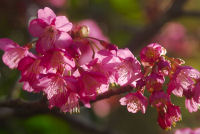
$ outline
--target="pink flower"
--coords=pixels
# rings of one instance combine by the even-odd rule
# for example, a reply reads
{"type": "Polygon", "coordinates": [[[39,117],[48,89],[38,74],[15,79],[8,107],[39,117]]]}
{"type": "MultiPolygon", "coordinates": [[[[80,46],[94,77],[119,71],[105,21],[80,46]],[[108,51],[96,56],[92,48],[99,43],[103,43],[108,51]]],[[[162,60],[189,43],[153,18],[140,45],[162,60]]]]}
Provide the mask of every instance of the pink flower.
{"type": "Polygon", "coordinates": [[[104,77],[106,80],[107,81],[105,85],[105,82],[104,84],[100,84],[102,85],[97,89],[97,93],[100,94],[106,92],[109,88],[109,79],[108,81],[109,77],[109,73],[105,70],[102,69],[104,65],[104,63],[103,65],[100,61],[98,64],[98,60],[99,59],[95,58],[86,65],[82,66],[85,70],[92,72],[97,72],[103,76],[104,76],[104,77]]]}
{"type": "Polygon", "coordinates": [[[149,103],[153,106],[157,108],[163,107],[164,106],[169,103],[170,103],[170,99],[168,93],[167,95],[164,91],[160,90],[162,91],[157,91],[153,92],[149,98],[149,103]]]}
{"type": "Polygon", "coordinates": [[[168,86],[168,93],[170,94],[171,92],[177,96],[181,97],[184,96],[186,97],[185,104],[186,108],[190,111],[188,112],[196,112],[198,109],[200,102],[199,103],[200,95],[200,94],[198,94],[200,87],[199,89],[199,84],[197,83],[200,78],[200,72],[195,69],[194,69],[191,67],[185,66],[181,66],[183,67],[179,67],[174,74],[168,86]]]}
{"type": "Polygon", "coordinates": [[[118,66],[115,71],[116,71],[116,75],[115,75],[117,82],[120,86],[128,85],[129,84],[134,86],[136,85],[136,81],[140,79],[141,77],[141,66],[139,61],[137,60],[129,49],[125,48],[126,49],[118,49],[117,52],[117,56],[121,61],[121,62],[118,66]]]}
{"type": "Polygon", "coordinates": [[[56,48],[61,49],[67,48],[71,43],[72,39],[68,33],[72,28],[72,25],[65,16],[57,16],[57,18],[55,14],[50,8],[46,7],[43,9],[38,10],[38,18],[31,21],[29,25],[29,31],[33,37],[39,37],[39,39],[36,44],[36,48],[37,52],[42,53],[42,54],[49,50],[56,48]]]}
{"type": "Polygon", "coordinates": [[[172,123],[172,125],[174,125],[175,127],[176,122],[180,121],[182,118],[180,108],[179,106],[176,106],[170,103],[170,104],[167,105],[167,113],[169,114],[170,118],[169,118],[172,123]]]}
{"type": "Polygon", "coordinates": [[[182,128],[184,129],[179,129],[175,131],[175,134],[200,134],[200,128],[197,128],[193,130],[189,128],[182,128]]]}
{"type": "Polygon", "coordinates": [[[134,93],[130,93],[128,94],[124,97],[120,99],[120,104],[124,106],[127,105],[127,109],[129,112],[136,113],[141,110],[141,112],[144,114],[145,113],[147,108],[148,102],[147,98],[140,92],[136,92],[134,93]]]}
{"type": "Polygon", "coordinates": [[[81,65],[89,63],[93,58],[94,52],[97,52],[98,51],[94,45],[95,44],[91,44],[87,39],[82,39],[84,40],[78,40],[78,41],[73,43],[73,47],[74,46],[79,49],[80,53],[78,60],[79,64],[81,65]]]}
{"type": "Polygon", "coordinates": [[[67,100],[65,104],[63,106],[62,104],[61,111],[65,112],[76,113],[80,113],[79,99],[80,99],[79,95],[77,93],[71,92],[67,98],[67,100]]]}
{"type": "Polygon", "coordinates": [[[168,114],[167,114],[163,112],[159,112],[158,115],[158,119],[157,119],[159,126],[163,129],[167,130],[171,128],[171,124],[172,126],[170,119],[169,121],[169,117],[168,114]]]}
{"type": "Polygon", "coordinates": [[[166,49],[160,45],[156,43],[153,43],[143,48],[140,53],[141,62],[144,67],[149,66],[153,66],[154,64],[161,56],[166,54],[166,49]]]}
{"type": "Polygon", "coordinates": [[[200,80],[199,80],[194,89],[194,99],[196,102],[200,103],[200,80]]]}
{"type": "Polygon", "coordinates": [[[2,58],[3,62],[11,69],[17,68],[20,60],[22,59],[29,54],[28,49],[27,47],[21,47],[16,43],[11,40],[6,38],[2,38],[1,40],[0,38],[0,49],[4,51],[5,52],[2,58]]]}
{"type": "Polygon", "coordinates": [[[79,110],[79,95],[77,94],[78,90],[76,81],[77,82],[76,78],[72,77],[65,77],[65,78],[58,74],[52,74],[50,73],[42,76],[37,84],[47,96],[47,98],[49,101],[49,108],[56,107],[54,106],[61,108],[62,111],[65,112],[78,112],[79,110]]]}
{"type": "Polygon", "coordinates": [[[163,85],[165,81],[165,80],[164,76],[156,74],[157,73],[151,73],[150,75],[146,77],[146,86],[147,90],[151,92],[156,91],[162,90],[163,85]]]}
{"type": "Polygon", "coordinates": [[[159,35],[157,35],[155,40],[156,40],[162,44],[168,51],[172,52],[177,55],[186,56],[191,56],[193,54],[196,47],[196,43],[194,43],[195,41],[191,36],[187,34],[187,32],[186,28],[182,24],[175,22],[170,22],[165,25],[162,30],[160,34],[159,32],[159,35]]]}
{"type": "Polygon", "coordinates": [[[39,76],[39,75],[45,71],[43,67],[40,66],[40,61],[41,63],[40,59],[35,58],[28,56],[26,57],[25,57],[20,61],[18,66],[18,70],[21,71],[21,77],[20,82],[24,82],[24,84],[23,89],[29,92],[38,92],[42,90],[38,87],[37,87],[35,83],[37,83],[39,76]]]}
{"type": "Polygon", "coordinates": [[[49,108],[51,108],[55,106],[60,107],[62,107],[67,101],[67,92],[68,94],[67,84],[63,77],[59,76],[61,75],[52,74],[48,74],[46,75],[42,78],[40,80],[39,84],[42,88],[43,85],[43,91],[46,93],[47,97],[48,101],[49,99],[49,108]]]}
{"type": "Polygon", "coordinates": [[[164,107],[162,107],[162,108],[158,110],[158,122],[160,126],[162,129],[166,129],[166,130],[170,129],[172,125],[174,126],[177,124],[175,123],[181,120],[181,114],[180,109],[179,107],[174,105],[170,103],[168,104],[164,107]]]}
{"type": "Polygon", "coordinates": [[[75,61],[70,57],[66,55],[65,54],[64,52],[57,50],[53,50],[55,51],[48,51],[45,55],[41,57],[41,65],[45,67],[48,70],[52,69],[51,70],[51,71],[58,72],[62,74],[66,71],[71,71],[75,66],[75,61]]]}
{"type": "Polygon", "coordinates": [[[163,57],[160,57],[158,61],[154,66],[152,71],[155,73],[159,74],[160,75],[165,76],[169,75],[170,71],[172,71],[171,68],[171,63],[163,57]]]}
{"type": "Polygon", "coordinates": [[[75,45],[79,47],[82,53],[79,60],[79,64],[83,65],[81,64],[87,63],[91,61],[93,56],[93,53],[98,51],[104,49],[105,46],[102,45],[99,40],[101,40],[105,42],[109,42],[109,39],[104,35],[102,31],[98,25],[95,21],[91,20],[87,19],[89,20],[85,20],[78,22],[78,26],[77,24],[74,28],[73,26],[73,31],[78,37],[79,38],[83,36],[95,38],[96,39],[91,39],[79,40],[75,45]],[[86,31],[82,29],[87,29],[85,30],[88,31],[83,33],[82,31],[86,31]]]}
{"type": "Polygon", "coordinates": [[[200,128],[198,128],[194,130],[193,133],[196,134],[200,134],[200,128]]]}
{"type": "Polygon", "coordinates": [[[182,97],[184,92],[185,94],[188,98],[192,97],[188,94],[193,92],[193,88],[192,88],[196,83],[195,81],[199,79],[200,77],[200,72],[195,69],[191,68],[193,67],[185,66],[181,66],[177,68],[176,71],[173,76],[171,80],[170,81],[168,88],[168,93],[170,94],[171,92],[176,95],[181,97],[181,95],[182,97]]]}
{"type": "Polygon", "coordinates": [[[193,134],[193,130],[189,128],[183,128],[185,129],[180,129],[175,131],[175,134],[193,134]]]}
{"type": "Polygon", "coordinates": [[[185,104],[186,110],[187,108],[190,113],[195,112],[197,112],[199,108],[200,104],[200,103],[199,103],[195,101],[194,100],[193,98],[189,99],[186,98],[185,100],[185,104]]]}
{"type": "Polygon", "coordinates": [[[110,77],[110,83],[114,83],[113,82],[120,85],[121,86],[129,85],[136,86],[136,81],[140,79],[141,77],[141,69],[139,61],[138,61],[128,49],[118,49],[117,51],[113,50],[109,51],[110,50],[102,50],[100,51],[95,55],[98,60],[103,64],[103,70],[105,70],[109,73],[110,77]]]}
{"type": "Polygon", "coordinates": [[[87,101],[93,100],[95,99],[98,92],[97,92],[99,88],[103,85],[104,85],[108,84],[108,80],[106,76],[103,73],[91,70],[83,70],[81,67],[79,70],[80,74],[79,81],[81,98],[85,104],[86,102],[87,104],[87,101]]]}

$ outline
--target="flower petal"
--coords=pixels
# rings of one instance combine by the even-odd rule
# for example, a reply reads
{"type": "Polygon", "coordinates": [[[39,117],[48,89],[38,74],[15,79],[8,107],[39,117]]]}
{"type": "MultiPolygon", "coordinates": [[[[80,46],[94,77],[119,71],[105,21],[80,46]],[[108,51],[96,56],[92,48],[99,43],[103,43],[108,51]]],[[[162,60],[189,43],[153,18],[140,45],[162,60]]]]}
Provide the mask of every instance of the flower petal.
{"type": "Polygon", "coordinates": [[[16,48],[11,48],[7,50],[4,54],[2,58],[3,62],[10,68],[12,69],[17,68],[19,61],[26,56],[28,52],[27,49],[20,47],[16,48]]]}
{"type": "Polygon", "coordinates": [[[56,28],[61,31],[66,32],[70,31],[72,28],[72,23],[70,23],[68,19],[66,18],[68,17],[62,16],[58,16],[57,18],[56,16],[55,24],[56,28]]]}
{"type": "Polygon", "coordinates": [[[55,13],[49,8],[47,7],[43,8],[45,9],[39,9],[38,12],[38,19],[40,19],[47,23],[47,24],[51,24],[52,22],[56,17],[55,13]]]}
{"type": "Polygon", "coordinates": [[[185,102],[185,106],[188,110],[190,113],[194,112],[198,112],[197,111],[199,107],[199,104],[197,103],[192,99],[186,99],[185,102]]]}
{"type": "Polygon", "coordinates": [[[31,35],[35,37],[39,37],[43,34],[44,30],[44,29],[47,25],[43,20],[39,19],[35,19],[31,21],[29,25],[29,31],[31,35]]]}
{"type": "Polygon", "coordinates": [[[121,105],[125,106],[126,104],[127,106],[127,98],[126,97],[122,97],[119,101],[121,105]]]}
{"type": "Polygon", "coordinates": [[[58,35],[57,41],[56,39],[55,43],[55,47],[57,48],[64,49],[68,47],[72,42],[72,38],[71,37],[68,33],[62,32],[58,35]]]}
{"type": "Polygon", "coordinates": [[[41,39],[40,37],[36,44],[36,50],[37,52],[42,54],[51,49],[54,48],[54,40],[50,38],[47,36],[43,36],[41,39]]]}
{"type": "Polygon", "coordinates": [[[0,49],[4,51],[6,51],[11,48],[15,48],[20,46],[19,45],[13,41],[7,38],[1,38],[0,41],[0,49]]]}

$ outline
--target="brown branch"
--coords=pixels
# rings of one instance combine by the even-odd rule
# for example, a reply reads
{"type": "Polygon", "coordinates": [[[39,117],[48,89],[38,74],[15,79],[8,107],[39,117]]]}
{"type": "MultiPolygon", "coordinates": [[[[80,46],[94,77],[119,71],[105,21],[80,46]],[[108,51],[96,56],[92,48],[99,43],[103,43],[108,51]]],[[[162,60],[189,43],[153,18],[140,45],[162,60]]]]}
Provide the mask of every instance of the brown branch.
{"type": "Polygon", "coordinates": [[[195,17],[200,18],[200,11],[183,11],[182,14],[183,17],[195,17]]]}
{"type": "Polygon", "coordinates": [[[112,88],[106,92],[97,96],[96,100],[92,101],[93,102],[94,102],[104,99],[108,98],[112,96],[117,95],[124,93],[129,92],[134,89],[130,86],[126,86],[126,87],[112,88]]]}
{"type": "MultiPolygon", "coordinates": [[[[3,107],[11,108],[15,109],[15,110],[20,112],[25,116],[28,109],[28,114],[30,114],[30,110],[34,113],[32,114],[42,113],[44,112],[45,114],[48,110],[49,112],[47,101],[43,99],[39,101],[35,101],[29,102],[19,99],[16,99],[14,100],[1,101],[0,104],[0,108],[3,107]]],[[[97,101],[105,99],[115,95],[118,95],[124,93],[129,92],[134,89],[130,86],[125,86],[127,87],[112,88],[106,92],[97,96],[96,99],[96,100],[91,101],[92,103],[97,101]]],[[[18,116],[20,115],[19,113],[18,116]]]]}
{"type": "MultiPolygon", "coordinates": [[[[70,125],[85,131],[94,133],[99,134],[114,134],[114,132],[104,128],[98,126],[93,123],[87,123],[79,119],[75,118],[73,118],[67,114],[62,113],[57,109],[55,108],[51,110],[48,107],[47,101],[43,99],[44,100],[28,102],[20,99],[15,99],[17,100],[13,100],[1,101],[0,104],[0,120],[14,116],[18,117],[22,117],[24,118],[29,117],[40,114],[49,114],[57,117],[68,122],[70,122],[70,125]],[[11,109],[13,111],[9,111],[7,108],[11,109]]],[[[123,93],[129,92],[129,91],[133,90],[133,88],[129,86],[125,86],[127,87],[113,88],[106,92],[97,96],[96,100],[92,101],[93,102],[107,98],[116,95],[123,93]]]]}
{"type": "Polygon", "coordinates": [[[61,112],[57,109],[55,108],[51,110],[49,109],[47,104],[43,101],[35,101],[29,102],[19,99],[15,100],[11,100],[5,101],[0,102],[0,120],[13,117],[13,116],[18,117],[24,118],[29,117],[36,115],[43,114],[48,114],[56,117],[67,122],[69,122],[69,126],[70,125],[84,131],[92,133],[101,134],[117,134],[112,131],[106,128],[102,127],[100,127],[97,125],[88,121],[87,122],[75,116],[75,117],[72,116],[68,114],[65,114],[61,112]],[[2,114],[2,110],[8,111],[10,111],[4,108],[9,108],[13,111],[6,113],[10,115],[5,116],[5,114],[2,114]]]}
{"type": "Polygon", "coordinates": [[[165,23],[171,20],[181,16],[183,12],[182,12],[184,4],[189,0],[174,0],[174,1],[171,7],[162,15],[157,19],[146,26],[140,31],[134,35],[134,36],[130,41],[127,46],[129,48],[133,51],[134,49],[138,49],[142,47],[146,43],[156,35],[165,23]]]}

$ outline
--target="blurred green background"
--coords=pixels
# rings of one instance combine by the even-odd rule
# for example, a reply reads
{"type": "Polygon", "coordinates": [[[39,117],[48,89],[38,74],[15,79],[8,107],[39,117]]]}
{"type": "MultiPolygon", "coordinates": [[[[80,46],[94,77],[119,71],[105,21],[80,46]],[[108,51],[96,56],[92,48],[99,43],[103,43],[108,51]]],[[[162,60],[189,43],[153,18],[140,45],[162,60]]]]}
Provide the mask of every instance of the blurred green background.
{"type": "MultiPolygon", "coordinates": [[[[125,47],[139,30],[157,18],[170,7],[172,0],[0,0],[0,38],[10,38],[18,43],[22,45],[31,41],[32,39],[27,30],[29,20],[32,16],[36,16],[37,10],[46,6],[51,7],[56,13],[68,16],[69,20],[73,22],[77,22],[86,19],[91,19],[97,22],[105,35],[109,38],[111,42],[121,47],[125,47]]],[[[144,115],[140,113],[132,114],[127,111],[125,107],[119,106],[118,100],[119,96],[111,98],[94,104],[92,109],[81,108],[81,113],[75,117],[104,128],[108,128],[120,134],[172,134],[176,128],[190,127],[193,128],[200,127],[200,112],[190,114],[184,107],[184,99],[176,98],[172,95],[172,100],[175,104],[179,104],[181,108],[183,119],[177,126],[170,131],[165,131],[160,128],[157,123],[157,114],[156,110],[149,107],[147,113],[144,115]]],[[[162,28],[152,40],[151,42],[159,42],[169,50],[168,55],[176,57],[180,57],[185,60],[187,65],[190,65],[199,70],[200,70],[200,17],[185,17],[183,16],[165,24],[162,28]]],[[[94,132],[85,131],[66,121],[49,115],[39,115],[26,118],[15,117],[3,119],[0,118],[0,134],[86,134],[94,132]]],[[[19,78],[19,73],[15,70],[11,70],[0,61],[0,93],[1,99],[5,99],[8,94],[14,98],[19,97],[29,100],[34,100],[42,96],[39,94],[31,94],[26,92],[21,89],[21,85],[17,82],[19,78]],[[18,88],[13,94],[9,94],[11,90],[18,88]]],[[[200,10],[200,0],[189,0],[185,5],[184,10],[200,10]]],[[[132,52],[137,57],[140,49],[136,49],[132,52]]],[[[4,52],[0,52],[1,57],[4,52]]]]}

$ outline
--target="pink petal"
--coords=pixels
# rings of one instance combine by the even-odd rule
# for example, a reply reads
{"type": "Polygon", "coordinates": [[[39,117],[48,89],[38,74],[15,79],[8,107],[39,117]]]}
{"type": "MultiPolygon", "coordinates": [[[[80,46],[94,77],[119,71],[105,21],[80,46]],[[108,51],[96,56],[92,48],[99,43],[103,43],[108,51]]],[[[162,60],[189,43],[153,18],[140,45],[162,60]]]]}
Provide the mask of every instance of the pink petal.
{"type": "Polygon", "coordinates": [[[45,9],[39,9],[38,12],[38,19],[40,19],[47,23],[47,24],[51,24],[52,22],[56,17],[55,13],[49,8],[47,7],[43,8],[45,9]]]}
{"type": "Polygon", "coordinates": [[[91,108],[91,107],[90,103],[84,103],[84,106],[87,108],[91,108]]]}
{"type": "MultiPolygon", "coordinates": [[[[77,99],[79,98],[69,98],[69,95],[70,91],[74,90],[75,86],[72,81],[73,81],[74,78],[69,78],[65,81],[63,77],[59,75],[53,74],[46,74],[41,80],[40,78],[39,85],[41,87],[43,87],[43,91],[47,94],[47,98],[49,101],[49,107],[51,108],[55,106],[62,108],[64,108],[64,105],[68,103],[70,105],[73,107],[74,105],[74,103],[68,101],[72,101],[76,100],[77,102],[75,102],[76,106],[78,106],[78,101],[77,99]]],[[[71,97],[73,97],[72,95],[71,97]]]]}
{"type": "Polygon", "coordinates": [[[45,36],[41,38],[37,41],[36,46],[36,50],[38,53],[42,53],[42,54],[49,50],[54,48],[54,40],[53,40],[47,36],[45,36]]]}
{"type": "Polygon", "coordinates": [[[45,73],[44,70],[45,72],[44,67],[43,69],[40,65],[40,59],[31,59],[30,57],[26,57],[24,58],[20,61],[18,69],[20,69],[21,73],[21,77],[22,76],[20,80],[20,82],[29,82],[29,84],[35,88],[36,86],[35,87],[35,82],[37,82],[39,75],[39,74],[44,73],[45,73]],[[23,66],[24,64],[24,68],[23,66]]]}
{"type": "Polygon", "coordinates": [[[29,31],[31,35],[35,37],[39,37],[43,34],[44,30],[44,29],[47,25],[43,20],[39,19],[35,19],[31,21],[29,25],[29,31]]]}
{"type": "Polygon", "coordinates": [[[131,51],[127,48],[123,49],[118,49],[117,52],[117,56],[119,56],[121,58],[125,59],[129,57],[134,58],[135,58],[131,51]]]}
{"type": "Polygon", "coordinates": [[[194,96],[194,100],[199,103],[200,103],[200,82],[198,82],[194,90],[195,92],[194,96]]]}
{"type": "Polygon", "coordinates": [[[27,49],[20,47],[16,48],[11,48],[6,51],[5,52],[2,58],[3,62],[10,68],[12,69],[17,68],[19,61],[26,56],[28,52],[27,49]]]}
{"type": "Polygon", "coordinates": [[[97,91],[98,93],[99,94],[104,93],[109,90],[109,84],[102,84],[97,91]]]}
{"type": "Polygon", "coordinates": [[[20,61],[17,69],[20,71],[23,71],[27,69],[35,60],[35,59],[29,56],[25,57],[20,61]]]}
{"type": "Polygon", "coordinates": [[[127,98],[126,97],[122,97],[119,101],[121,105],[125,106],[126,104],[127,106],[127,98]]]}
{"type": "Polygon", "coordinates": [[[24,90],[29,92],[33,92],[34,90],[30,84],[28,83],[30,82],[24,82],[23,87],[24,90]]]}
{"type": "Polygon", "coordinates": [[[58,16],[57,18],[56,16],[55,24],[56,28],[61,31],[66,32],[70,31],[72,28],[72,23],[70,23],[68,19],[64,16],[58,16]]]}
{"type": "Polygon", "coordinates": [[[192,99],[186,99],[185,102],[185,107],[187,108],[190,113],[195,112],[197,112],[199,107],[199,104],[197,103],[192,99]]]}
{"type": "Polygon", "coordinates": [[[69,96],[67,96],[68,98],[66,103],[61,107],[61,111],[66,112],[72,112],[70,113],[74,112],[77,113],[75,112],[80,112],[79,99],[79,95],[76,93],[71,92],[69,96]]]}
{"type": "Polygon", "coordinates": [[[174,89],[172,92],[173,94],[179,97],[182,97],[183,95],[183,89],[181,88],[177,89],[174,89]]]}
{"type": "Polygon", "coordinates": [[[40,78],[40,83],[38,85],[42,87],[44,87],[44,91],[47,95],[47,98],[50,99],[58,94],[61,94],[63,91],[63,93],[67,91],[66,87],[66,83],[64,79],[61,77],[53,74],[49,74],[47,75],[41,79],[40,78]]]}
{"type": "Polygon", "coordinates": [[[6,51],[11,48],[15,48],[20,46],[19,45],[13,41],[7,38],[1,38],[0,41],[0,49],[4,51],[6,51]]]}
{"type": "Polygon", "coordinates": [[[183,128],[185,129],[180,129],[175,131],[175,134],[192,134],[193,131],[189,128],[183,128]]]}
{"type": "Polygon", "coordinates": [[[68,47],[72,42],[72,38],[71,37],[68,33],[62,32],[58,35],[57,41],[56,39],[55,43],[55,47],[57,48],[64,49],[68,47]]]}
{"type": "Polygon", "coordinates": [[[198,128],[194,130],[193,133],[196,134],[200,134],[200,128],[198,128]]]}
{"type": "Polygon", "coordinates": [[[66,70],[67,71],[71,70],[74,66],[75,68],[75,64],[74,60],[69,58],[70,57],[65,56],[63,52],[54,50],[55,51],[49,51],[46,53],[45,54],[41,59],[41,65],[43,65],[47,70],[52,69],[52,68],[57,70],[58,69],[61,67],[64,67],[66,70]]]}

